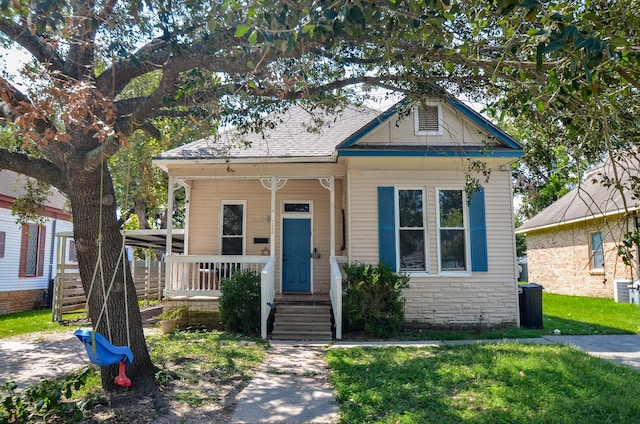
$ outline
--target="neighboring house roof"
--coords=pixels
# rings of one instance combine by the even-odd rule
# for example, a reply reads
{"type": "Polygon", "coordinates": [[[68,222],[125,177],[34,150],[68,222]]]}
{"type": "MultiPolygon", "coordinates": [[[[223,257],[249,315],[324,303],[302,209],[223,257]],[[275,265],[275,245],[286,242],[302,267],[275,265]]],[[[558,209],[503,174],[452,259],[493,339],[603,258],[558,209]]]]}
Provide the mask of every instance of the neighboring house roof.
{"type": "Polygon", "coordinates": [[[515,140],[472,109],[455,99],[449,99],[445,102],[484,130],[495,144],[491,149],[487,150],[474,146],[418,146],[414,144],[386,146],[358,144],[365,136],[397,114],[401,108],[407,108],[407,103],[403,101],[382,112],[370,108],[351,105],[335,115],[321,115],[324,122],[313,131],[309,131],[308,127],[315,128],[313,120],[315,116],[299,105],[294,106],[273,120],[282,120],[275,128],[266,129],[260,134],[251,133],[241,134],[234,130],[225,131],[217,137],[208,137],[162,153],[155,158],[158,166],[163,167],[162,161],[180,160],[227,161],[225,160],[254,161],[301,162],[326,162],[335,161],[336,156],[354,156],[358,155],[379,156],[413,155],[428,156],[459,155],[488,157],[494,155],[509,157],[520,157],[523,149],[515,140]]]}
{"type": "MultiPolygon", "coordinates": [[[[24,187],[24,183],[28,177],[22,174],[17,173],[13,171],[0,169],[0,196],[3,196],[14,199],[27,193],[24,187]]],[[[62,211],[66,210],[67,199],[64,195],[54,188],[52,187],[45,202],[45,206],[62,211]]]]}
{"type": "MultiPolygon", "coordinates": [[[[632,211],[640,208],[640,200],[634,197],[632,193],[624,190],[624,196],[613,184],[606,186],[602,182],[614,177],[613,168],[609,160],[590,171],[578,186],[526,222],[520,227],[515,230],[517,234],[530,232],[543,229],[556,227],[595,218],[618,214],[625,211],[625,201],[627,210],[632,211]]],[[[630,182],[630,172],[637,173],[637,164],[628,163],[616,167],[623,186],[629,187],[630,182]]]]}

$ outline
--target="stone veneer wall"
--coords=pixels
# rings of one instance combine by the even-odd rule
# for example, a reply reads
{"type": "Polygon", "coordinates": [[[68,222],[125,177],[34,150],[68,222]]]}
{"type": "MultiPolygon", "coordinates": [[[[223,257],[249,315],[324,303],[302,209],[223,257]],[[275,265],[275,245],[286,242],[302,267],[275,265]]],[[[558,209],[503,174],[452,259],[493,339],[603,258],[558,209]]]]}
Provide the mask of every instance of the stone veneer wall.
{"type": "Polygon", "coordinates": [[[623,232],[622,226],[618,223],[605,222],[601,220],[587,225],[578,223],[565,226],[560,229],[538,231],[527,235],[527,249],[529,282],[541,284],[546,292],[571,295],[614,298],[614,280],[633,280],[631,269],[624,264],[617,254],[617,242],[623,232]],[[605,265],[603,270],[591,270],[589,236],[594,231],[602,231],[604,247],[605,265]]]}
{"type": "Polygon", "coordinates": [[[179,309],[184,310],[178,322],[178,328],[184,329],[189,327],[196,328],[219,329],[223,328],[220,320],[219,303],[217,298],[203,297],[178,297],[165,298],[163,301],[163,312],[170,312],[179,309]]]}
{"type": "Polygon", "coordinates": [[[27,311],[44,308],[46,305],[46,290],[42,289],[35,289],[33,290],[9,291],[0,291],[0,315],[27,311]]]}

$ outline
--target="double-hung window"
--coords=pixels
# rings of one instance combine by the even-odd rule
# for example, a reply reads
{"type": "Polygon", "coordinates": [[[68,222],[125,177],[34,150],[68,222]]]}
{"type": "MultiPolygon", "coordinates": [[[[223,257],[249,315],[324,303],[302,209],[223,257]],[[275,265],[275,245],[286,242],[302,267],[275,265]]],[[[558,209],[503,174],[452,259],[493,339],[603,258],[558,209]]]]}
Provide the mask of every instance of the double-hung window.
{"type": "Polygon", "coordinates": [[[221,220],[221,255],[243,255],[245,246],[245,212],[246,206],[245,202],[241,201],[231,202],[227,201],[222,204],[221,220]]]}
{"type": "Polygon", "coordinates": [[[467,230],[466,225],[467,219],[465,215],[466,212],[464,191],[460,190],[437,190],[438,210],[439,263],[441,271],[447,272],[451,271],[455,272],[468,271],[467,248],[467,230]]]}
{"type": "Polygon", "coordinates": [[[590,244],[591,270],[602,270],[604,267],[604,256],[602,234],[601,232],[594,232],[590,234],[590,244]]]}
{"type": "Polygon", "coordinates": [[[401,271],[427,271],[427,265],[425,253],[426,234],[425,213],[425,198],[424,189],[398,189],[398,230],[399,260],[401,271]]]}
{"type": "Polygon", "coordinates": [[[379,260],[397,271],[432,273],[429,264],[429,231],[427,231],[427,217],[436,214],[436,236],[432,233],[430,238],[437,239],[438,249],[438,272],[449,273],[487,272],[489,264],[487,241],[484,189],[480,189],[473,194],[467,206],[465,190],[449,189],[436,190],[436,203],[429,210],[426,200],[427,188],[398,188],[391,186],[380,186],[378,190],[378,236],[379,260]]]}

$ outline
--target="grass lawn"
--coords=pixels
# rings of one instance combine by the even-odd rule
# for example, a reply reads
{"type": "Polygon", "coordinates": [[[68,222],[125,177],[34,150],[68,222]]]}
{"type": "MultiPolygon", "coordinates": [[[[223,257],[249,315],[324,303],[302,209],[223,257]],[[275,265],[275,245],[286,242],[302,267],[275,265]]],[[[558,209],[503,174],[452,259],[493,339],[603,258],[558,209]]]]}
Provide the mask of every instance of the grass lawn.
{"type": "Polygon", "coordinates": [[[13,336],[18,335],[41,331],[65,331],[69,329],[57,323],[52,322],[51,310],[38,310],[4,315],[0,315],[0,339],[13,336]]]}
{"type": "Polygon", "coordinates": [[[637,398],[637,389],[640,385],[640,373],[590,356],[570,347],[551,345],[501,344],[475,344],[460,346],[443,346],[435,348],[371,348],[331,349],[327,355],[331,379],[336,391],[342,423],[623,423],[636,423],[640,414],[640,403],[637,398]]]}
{"type": "Polygon", "coordinates": [[[564,335],[615,334],[640,334],[640,308],[636,305],[621,303],[615,303],[613,299],[606,299],[552,294],[543,292],[542,304],[543,312],[543,329],[539,330],[520,328],[488,329],[480,327],[457,331],[426,330],[418,331],[407,331],[401,335],[401,339],[442,340],[475,339],[530,338],[553,334],[554,329],[558,329],[564,335]]]}
{"type": "Polygon", "coordinates": [[[560,329],[564,335],[595,334],[611,334],[640,333],[640,308],[636,304],[615,303],[613,299],[593,298],[543,293],[543,324],[546,330],[560,329]]]}

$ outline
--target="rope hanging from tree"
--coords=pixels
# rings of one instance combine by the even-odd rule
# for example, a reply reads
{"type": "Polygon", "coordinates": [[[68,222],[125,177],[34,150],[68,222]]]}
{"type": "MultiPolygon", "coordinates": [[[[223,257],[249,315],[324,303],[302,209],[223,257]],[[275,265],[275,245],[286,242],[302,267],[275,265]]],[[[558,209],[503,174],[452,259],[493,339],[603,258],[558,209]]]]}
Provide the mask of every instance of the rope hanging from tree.
{"type": "Polygon", "coordinates": [[[104,182],[104,156],[101,165],[100,188],[99,221],[97,244],[98,254],[88,294],[86,300],[85,308],[88,312],[89,304],[97,278],[99,273],[103,301],[101,310],[93,330],[79,329],[74,333],[84,345],[91,362],[101,366],[108,366],[119,362],[119,372],[114,381],[117,386],[131,387],[131,380],[125,376],[125,365],[130,365],[134,358],[130,346],[130,331],[128,307],[128,300],[126,270],[126,240],[123,235],[120,253],[107,289],[105,283],[105,275],[102,258],[103,226],[103,220],[102,216],[103,208],[104,182]],[[120,264],[122,264],[124,291],[124,303],[127,339],[127,346],[115,346],[111,343],[112,338],[108,307],[108,300],[115,281],[120,264]],[[108,339],[95,330],[99,327],[103,316],[105,316],[108,335],[108,339]]]}

